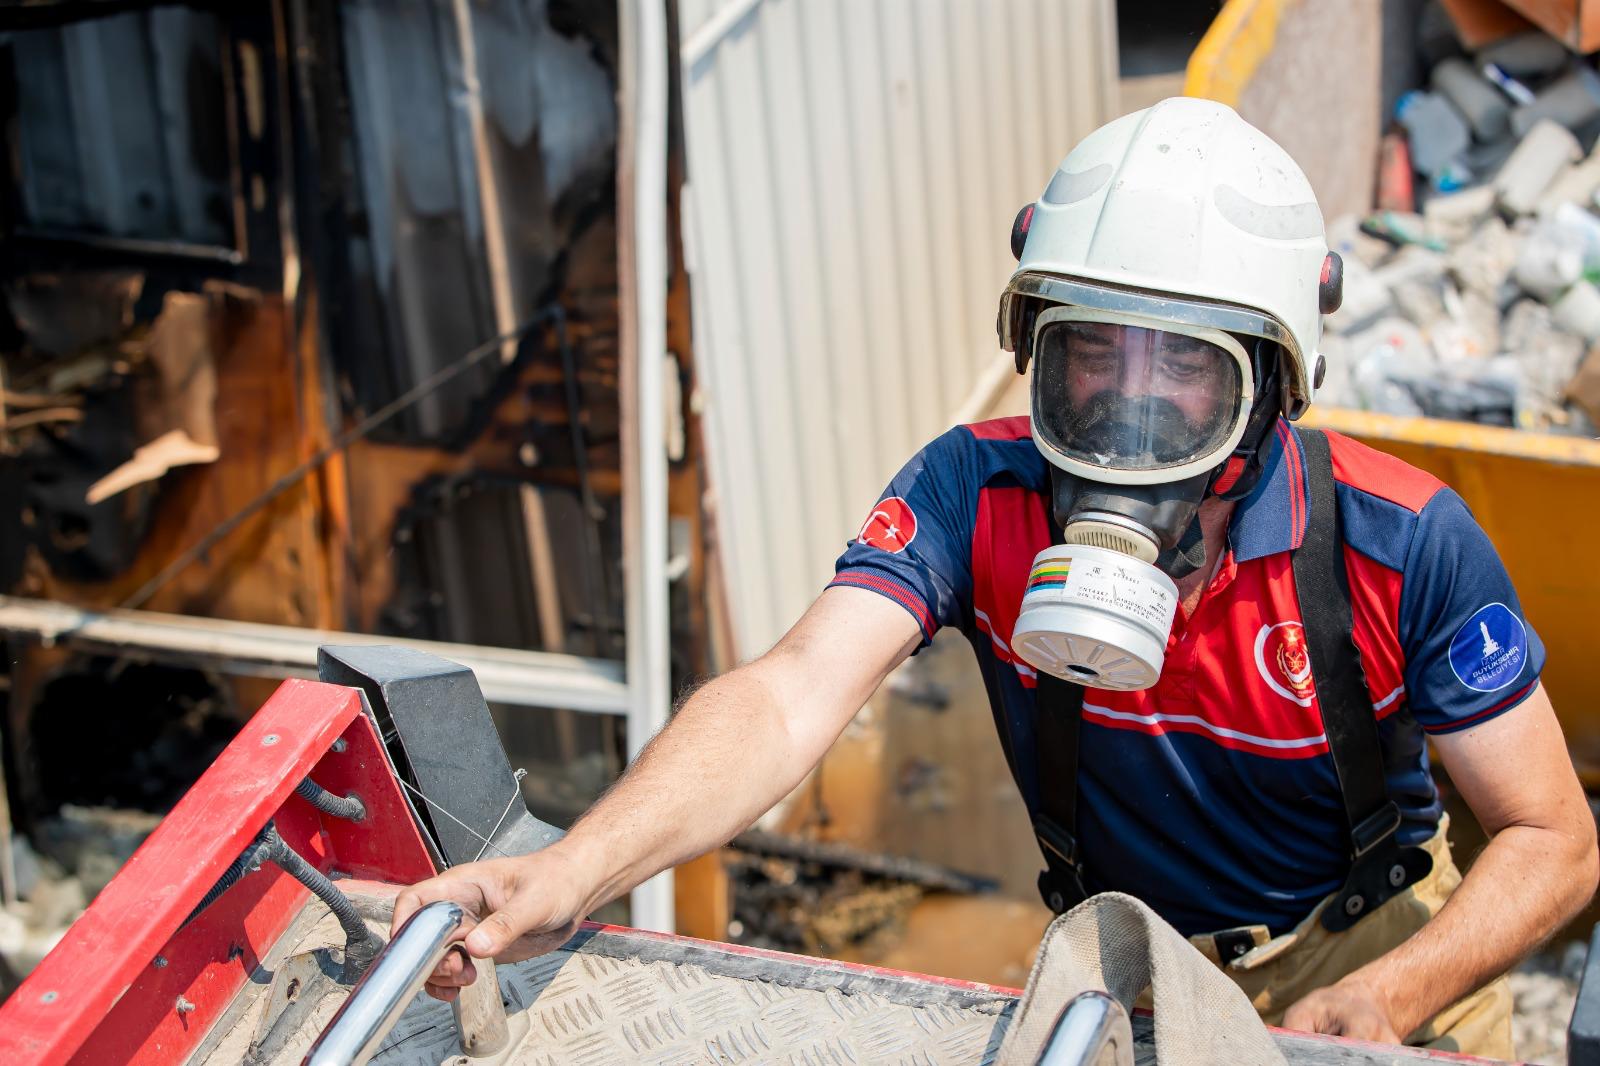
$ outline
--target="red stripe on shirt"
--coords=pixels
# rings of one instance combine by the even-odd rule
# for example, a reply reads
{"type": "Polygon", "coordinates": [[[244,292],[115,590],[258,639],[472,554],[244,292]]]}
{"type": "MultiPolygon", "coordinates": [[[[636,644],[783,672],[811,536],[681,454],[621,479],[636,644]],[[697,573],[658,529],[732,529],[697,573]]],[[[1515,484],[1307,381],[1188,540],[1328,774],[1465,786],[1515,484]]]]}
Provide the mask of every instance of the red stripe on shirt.
{"type": "Polygon", "coordinates": [[[1032,436],[1028,415],[1004,417],[966,425],[965,427],[977,440],[1021,440],[1032,436]]]}
{"type": "Polygon", "coordinates": [[[1307,505],[1304,480],[1303,462],[1298,440],[1285,421],[1280,420],[1277,424],[1284,448],[1284,456],[1287,467],[1291,511],[1290,517],[1293,536],[1291,547],[1297,549],[1302,546],[1307,524],[1307,505]]]}
{"type": "Polygon", "coordinates": [[[1536,679],[1510,697],[1487,709],[1438,727],[1423,727],[1426,732],[1433,735],[1452,733],[1472,726],[1510,709],[1530,695],[1534,687],[1539,683],[1536,679]]]}
{"type": "Polygon", "coordinates": [[[1325,740],[1301,747],[1283,748],[1255,743],[1246,738],[1221,735],[1197,723],[1182,721],[1159,721],[1155,722],[1135,721],[1105,715],[1086,705],[1083,711],[1083,720],[1108,728],[1136,732],[1151,736],[1162,736],[1172,733],[1185,733],[1199,736],[1223,748],[1279,759],[1304,759],[1326,754],[1329,748],[1325,740]]]}
{"type": "Polygon", "coordinates": [[[883,576],[859,571],[846,571],[837,575],[830,585],[849,585],[863,588],[883,594],[896,601],[910,611],[927,638],[931,639],[938,627],[927,607],[918,594],[907,586],[883,576]]]}
{"type": "Polygon", "coordinates": [[[1334,478],[1338,482],[1398,505],[1418,514],[1445,484],[1439,479],[1399,459],[1332,431],[1325,431],[1328,438],[1334,478]]]}

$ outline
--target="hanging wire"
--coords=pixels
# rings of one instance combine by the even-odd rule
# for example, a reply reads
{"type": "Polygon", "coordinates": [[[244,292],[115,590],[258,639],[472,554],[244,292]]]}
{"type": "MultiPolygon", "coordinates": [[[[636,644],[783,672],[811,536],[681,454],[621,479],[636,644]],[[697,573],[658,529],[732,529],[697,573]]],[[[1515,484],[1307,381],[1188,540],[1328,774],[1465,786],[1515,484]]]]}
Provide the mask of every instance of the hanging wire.
{"type": "MultiPolygon", "coordinates": [[[[514,779],[513,792],[501,814],[488,836],[491,840],[498,833],[506,818],[521,795],[520,783],[526,775],[526,769],[518,768],[514,773],[514,779]]],[[[487,839],[474,857],[473,861],[477,861],[482,858],[485,849],[490,846],[487,839]]]]}
{"type": "Polygon", "coordinates": [[[516,801],[520,796],[520,783],[526,775],[525,769],[518,768],[514,774],[513,792],[500,818],[492,829],[489,836],[485,836],[435,800],[401,777],[396,778],[403,787],[480,841],[482,845],[472,861],[479,861],[486,851],[492,849],[503,857],[509,858],[513,857],[492,842],[493,835],[497,833],[516,801]]]}

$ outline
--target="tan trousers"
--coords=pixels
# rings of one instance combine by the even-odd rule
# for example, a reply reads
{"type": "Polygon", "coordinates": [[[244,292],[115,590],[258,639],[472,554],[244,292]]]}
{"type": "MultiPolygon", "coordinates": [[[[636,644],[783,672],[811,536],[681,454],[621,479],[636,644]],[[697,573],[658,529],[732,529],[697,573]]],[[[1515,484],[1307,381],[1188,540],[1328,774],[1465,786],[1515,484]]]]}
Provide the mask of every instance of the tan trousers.
{"type": "MultiPolygon", "coordinates": [[[[1290,932],[1271,939],[1265,927],[1253,927],[1257,947],[1225,965],[1219,961],[1213,940],[1201,935],[1190,940],[1246,993],[1267,1025],[1279,1025],[1287,1008],[1312,991],[1330,985],[1403,942],[1434,916],[1462,880],[1445,839],[1449,818],[1444,817],[1435,836],[1423,845],[1435,858],[1431,874],[1340,933],[1329,933],[1320,923],[1320,915],[1326,899],[1290,932]]],[[[1440,1013],[1405,1039],[1409,1045],[1498,1059],[1513,1058],[1511,1030],[1512,999],[1507,979],[1503,975],[1440,1013]]]]}

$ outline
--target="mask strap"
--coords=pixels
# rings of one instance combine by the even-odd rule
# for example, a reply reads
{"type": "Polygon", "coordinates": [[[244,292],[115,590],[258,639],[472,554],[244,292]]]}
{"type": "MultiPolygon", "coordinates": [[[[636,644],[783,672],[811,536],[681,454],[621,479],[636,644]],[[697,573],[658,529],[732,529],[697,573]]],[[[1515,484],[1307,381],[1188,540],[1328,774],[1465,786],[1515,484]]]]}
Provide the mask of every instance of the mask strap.
{"type": "Polygon", "coordinates": [[[1252,351],[1252,368],[1256,384],[1256,392],[1244,435],[1227,461],[1218,467],[1207,493],[1228,500],[1242,500],[1255,489],[1262,471],[1264,443],[1280,416],[1280,370],[1281,350],[1275,342],[1256,339],[1252,351]]]}
{"type": "Polygon", "coordinates": [[[1206,563],[1206,552],[1202,528],[1197,510],[1178,542],[1173,548],[1162,553],[1153,564],[1176,581],[1201,569],[1206,563]]]}

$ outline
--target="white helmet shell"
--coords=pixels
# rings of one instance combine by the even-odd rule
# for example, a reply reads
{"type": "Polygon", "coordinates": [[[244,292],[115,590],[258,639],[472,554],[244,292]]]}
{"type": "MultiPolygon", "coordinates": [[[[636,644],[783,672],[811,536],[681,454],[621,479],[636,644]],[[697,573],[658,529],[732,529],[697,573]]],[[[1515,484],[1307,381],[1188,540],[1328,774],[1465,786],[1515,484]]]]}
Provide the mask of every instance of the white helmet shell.
{"type": "MultiPolygon", "coordinates": [[[[1174,321],[1187,320],[1182,301],[1217,303],[1261,314],[1286,352],[1286,389],[1292,398],[1309,404],[1319,347],[1327,249],[1323,219],[1310,183],[1294,160],[1276,143],[1224,104],[1196,98],[1173,98],[1118,119],[1089,134],[1066,156],[1033,211],[1008,295],[1025,290],[1027,277],[1057,277],[1180,298],[1169,314],[1174,321]]],[[[1013,349],[1016,341],[1002,303],[1002,344],[1013,349]]]]}

